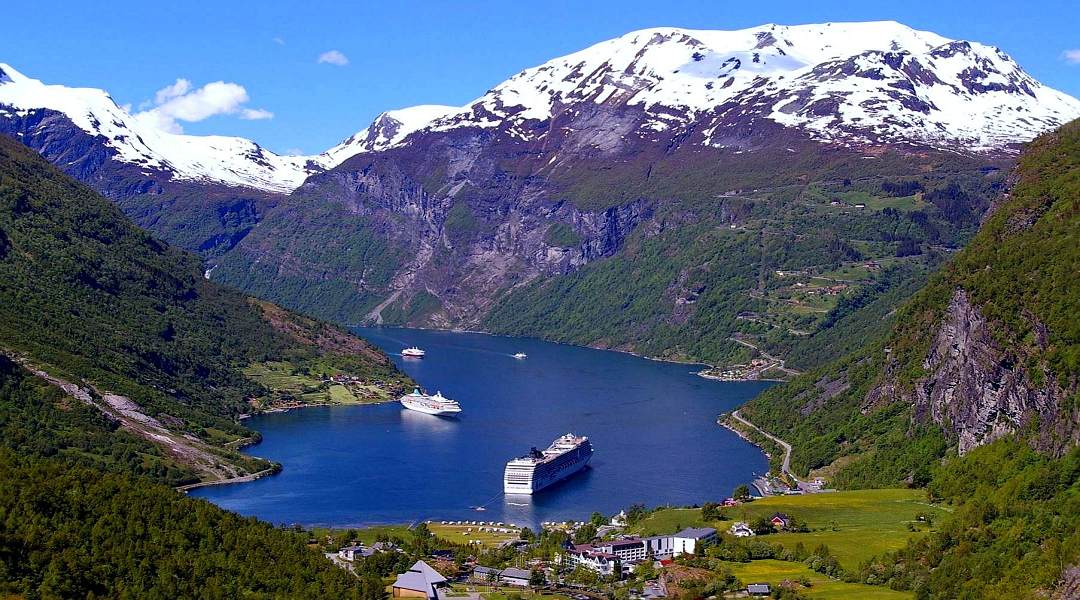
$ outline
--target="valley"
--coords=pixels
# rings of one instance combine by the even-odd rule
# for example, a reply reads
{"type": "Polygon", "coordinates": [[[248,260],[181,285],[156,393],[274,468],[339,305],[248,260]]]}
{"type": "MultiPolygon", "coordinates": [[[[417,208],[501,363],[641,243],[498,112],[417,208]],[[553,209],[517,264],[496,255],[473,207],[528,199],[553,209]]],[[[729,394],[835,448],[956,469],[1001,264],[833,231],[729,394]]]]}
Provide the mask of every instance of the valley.
{"type": "Polygon", "coordinates": [[[834,22],[822,7],[798,6],[824,22],[724,30],[652,25],[763,22],[764,7],[730,6],[710,18],[644,2],[598,19],[583,6],[538,18],[516,5],[488,6],[484,19],[431,6],[402,18],[395,4],[309,10],[267,2],[181,10],[153,5],[114,11],[11,6],[0,61],[0,593],[2,598],[582,598],[857,598],[1066,600],[1080,594],[1080,105],[1065,70],[1080,63],[1059,10],[980,9],[979,27],[924,6],[866,7],[866,14],[908,14],[917,22],[1009,42],[1026,66],[1000,47],[913,28],[896,21],[834,22]]]}

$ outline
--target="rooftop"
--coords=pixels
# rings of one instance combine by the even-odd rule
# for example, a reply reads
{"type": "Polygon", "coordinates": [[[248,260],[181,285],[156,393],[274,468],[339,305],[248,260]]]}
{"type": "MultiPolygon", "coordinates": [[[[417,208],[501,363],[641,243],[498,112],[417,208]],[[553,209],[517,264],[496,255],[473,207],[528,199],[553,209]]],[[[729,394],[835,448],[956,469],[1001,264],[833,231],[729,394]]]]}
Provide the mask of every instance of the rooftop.
{"type": "Polygon", "coordinates": [[[675,534],[675,537],[693,539],[700,539],[712,536],[717,533],[716,529],[707,527],[705,528],[687,528],[675,534]]]}

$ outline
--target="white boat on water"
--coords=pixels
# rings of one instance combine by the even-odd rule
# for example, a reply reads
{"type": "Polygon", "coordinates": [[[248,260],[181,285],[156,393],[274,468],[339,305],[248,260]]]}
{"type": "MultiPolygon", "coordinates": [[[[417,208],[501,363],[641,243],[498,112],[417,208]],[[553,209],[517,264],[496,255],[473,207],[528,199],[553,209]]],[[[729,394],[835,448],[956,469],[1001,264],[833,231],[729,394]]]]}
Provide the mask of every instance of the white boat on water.
{"type": "Polygon", "coordinates": [[[426,352],[422,349],[418,347],[413,346],[402,350],[401,355],[407,357],[421,358],[425,356],[426,352]]]}
{"type": "Polygon", "coordinates": [[[462,411],[459,403],[451,399],[444,397],[439,391],[434,395],[428,395],[421,392],[419,388],[415,388],[413,392],[402,397],[398,400],[405,408],[431,415],[442,416],[456,415],[462,411]]]}
{"type": "Polygon", "coordinates": [[[513,357],[520,360],[525,359],[527,358],[527,354],[526,354],[522,352],[519,352],[515,354],[514,353],[513,357]]]}
{"type": "Polygon", "coordinates": [[[568,433],[554,440],[548,448],[542,451],[533,448],[528,455],[510,460],[506,465],[504,472],[504,493],[509,494],[531,494],[570,476],[587,466],[594,451],[588,437],[568,433]]]}

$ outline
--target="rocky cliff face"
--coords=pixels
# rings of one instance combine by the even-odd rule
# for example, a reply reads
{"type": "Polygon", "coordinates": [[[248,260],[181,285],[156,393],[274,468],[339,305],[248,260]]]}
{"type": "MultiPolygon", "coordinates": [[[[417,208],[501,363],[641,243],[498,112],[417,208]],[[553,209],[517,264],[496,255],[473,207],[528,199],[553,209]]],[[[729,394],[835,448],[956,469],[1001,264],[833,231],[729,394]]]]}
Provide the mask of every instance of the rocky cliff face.
{"type": "MultiPolygon", "coordinates": [[[[926,376],[917,382],[914,392],[915,419],[933,421],[956,439],[960,454],[1009,434],[1024,430],[1033,431],[1041,450],[1057,454],[1080,442],[1080,412],[1069,406],[1069,398],[1078,392],[1074,381],[1070,389],[1063,389],[1048,372],[1029,373],[1031,362],[1016,348],[1005,347],[993,336],[993,327],[963,289],[957,289],[952,297],[923,364],[926,376]]],[[[1034,330],[1043,332],[1037,341],[1044,349],[1047,342],[1043,325],[1034,322],[1034,330]]]]}
{"type": "Polygon", "coordinates": [[[297,216],[309,224],[296,242],[281,243],[280,228],[296,225],[291,218],[275,218],[236,250],[243,263],[232,256],[214,276],[227,281],[239,277],[254,264],[284,265],[272,277],[317,277],[347,281],[358,296],[370,297],[362,314],[352,313],[347,322],[403,322],[439,326],[475,327],[502,292],[540,277],[569,274],[587,263],[614,255],[633,231],[653,216],[653,203],[644,198],[597,210],[585,210],[552,195],[544,178],[504,172],[487,148],[465,140],[419,156],[409,149],[356,156],[340,168],[309,179],[279,213],[297,216]],[[373,238],[400,259],[390,266],[386,283],[375,282],[365,265],[347,261],[329,265],[303,248],[314,239],[334,237],[336,227],[353,229],[373,238]]]}

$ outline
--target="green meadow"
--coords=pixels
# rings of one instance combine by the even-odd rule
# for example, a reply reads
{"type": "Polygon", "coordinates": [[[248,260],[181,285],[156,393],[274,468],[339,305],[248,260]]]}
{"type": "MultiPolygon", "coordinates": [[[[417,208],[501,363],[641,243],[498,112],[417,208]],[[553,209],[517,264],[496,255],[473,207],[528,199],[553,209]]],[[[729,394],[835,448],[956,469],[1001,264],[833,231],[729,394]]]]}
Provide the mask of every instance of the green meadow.
{"type": "Polygon", "coordinates": [[[645,535],[669,533],[684,527],[709,525],[723,532],[735,521],[749,521],[757,517],[782,512],[806,524],[810,531],[806,533],[776,533],[760,538],[771,542],[779,542],[790,548],[801,541],[809,551],[821,544],[826,544],[845,569],[854,570],[865,560],[888,551],[899,549],[913,536],[925,535],[930,527],[915,520],[917,513],[928,513],[935,521],[945,516],[945,509],[926,504],[924,491],[903,489],[877,489],[802,495],[769,497],[724,510],[725,521],[704,522],[700,509],[661,509],[651,514],[635,528],[636,532],[645,535]]]}
{"type": "Polygon", "coordinates": [[[855,583],[848,583],[832,579],[816,572],[801,563],[789,562],[777,560],[759,560],[746,563],[724,563],[743,584],[758,583],[767,583],[774,587],[783,582],[809,581],[809,587],[797,587],[801,597],[817,600],[847,599],[856,598],[863,600],[907,600],[913,598],[913,593],[896,591],[888,588],[855,583]]]}

